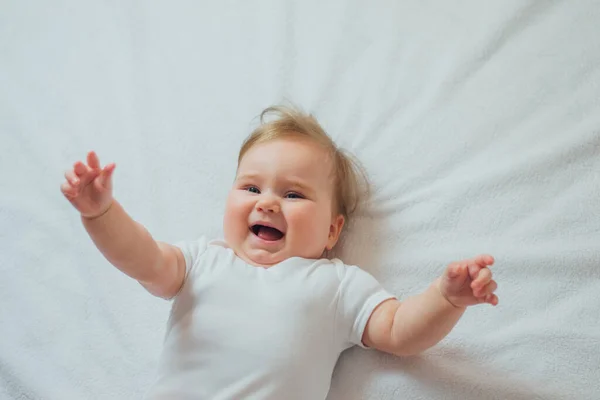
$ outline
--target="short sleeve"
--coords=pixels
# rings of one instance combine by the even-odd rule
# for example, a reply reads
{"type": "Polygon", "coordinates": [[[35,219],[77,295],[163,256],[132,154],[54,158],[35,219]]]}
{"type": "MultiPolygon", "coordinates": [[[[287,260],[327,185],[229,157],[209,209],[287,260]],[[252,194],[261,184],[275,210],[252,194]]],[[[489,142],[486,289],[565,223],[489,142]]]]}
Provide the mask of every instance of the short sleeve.
{"type": "Polygon", "coordinates": [[[186,268],[186,272],[184,282],[188,279],[188,277],[195,268],[196,264],[198,264],[199,260],[206,250],[208,245],[208,240],[203,236],[195,240],[187,241],[182,241],[173,244],[177,247],[182,251],[185,260],[186,268]]]}
{"type": "Polygon", "coordinates": [[[345,347],[349,347],[354,344],[367,349],[362,342],[363,332],[370,317],[375,308],[384,301],[396,297],[385,290],[379,282],[369,273],[355,266],[345,266],[341,281],[338,295],[337,316],[337,330],[339,339],[345,343],[345,347]]]}

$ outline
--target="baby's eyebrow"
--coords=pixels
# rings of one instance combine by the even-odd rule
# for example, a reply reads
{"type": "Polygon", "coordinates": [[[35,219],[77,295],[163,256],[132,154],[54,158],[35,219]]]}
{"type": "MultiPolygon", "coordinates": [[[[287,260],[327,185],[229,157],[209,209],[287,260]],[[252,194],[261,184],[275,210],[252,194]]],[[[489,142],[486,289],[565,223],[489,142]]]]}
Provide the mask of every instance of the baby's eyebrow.
{"type": "Polygon", "coordinates": [[[287,178],[285,180],[287,184],[293,187],[297,187],[304,192],[308,193],[309,194],[313,194],[314,190],[311,186],[307,184],[302,180],[294,178],[287,178]]]}
{"type": "Polygon", "coordinates": [[[252,179],[259,177],[261,175],[254,173],[245,173],[247,174],[237,175],[235,179],[237,180],[252,179]]]}
{"type": "Polygon", "coordinates": [[[309,185],[305,184],[303,181],[295,179],[285,179],[286,183],[291,186],[295,186],[299,187],[303,189],[309,189],[309,185]]]}

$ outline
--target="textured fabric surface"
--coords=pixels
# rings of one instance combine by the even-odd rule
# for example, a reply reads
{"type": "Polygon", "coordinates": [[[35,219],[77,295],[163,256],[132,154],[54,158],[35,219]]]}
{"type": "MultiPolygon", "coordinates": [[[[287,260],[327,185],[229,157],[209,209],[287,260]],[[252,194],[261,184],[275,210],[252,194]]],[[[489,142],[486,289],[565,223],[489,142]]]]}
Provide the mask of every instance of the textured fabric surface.
{"type": "Polygon", "coordinates": [[[330,400],[387,399],[596,399],[600,390],[598,364],[600,357],[600,207],[600,5],[593,1],[343,1],[83,2],[3,2],[0,17],[0,399],[139,399],[152,380],[162,343],[169,303],[151,296],[104,260],[87,236],[76,213],[58,190],[65,170],[93,148],[104,162],[116,161],[115,196],[158,239],[172,242],[220,234],[224,199],[234,175],[238,148],[263,108],[286,99],[315,114],[339,144],[356,154],[368,170],[374,187],[373,196],[348,230],[338,254],[346,263],[360,265],[401,298],[424,290],[450,261],[484,252],[494,255],[500,305],[472,307],[445,341],[417,358],[400,359],[354,347],[342,354],[333,376],[330,400]]]}

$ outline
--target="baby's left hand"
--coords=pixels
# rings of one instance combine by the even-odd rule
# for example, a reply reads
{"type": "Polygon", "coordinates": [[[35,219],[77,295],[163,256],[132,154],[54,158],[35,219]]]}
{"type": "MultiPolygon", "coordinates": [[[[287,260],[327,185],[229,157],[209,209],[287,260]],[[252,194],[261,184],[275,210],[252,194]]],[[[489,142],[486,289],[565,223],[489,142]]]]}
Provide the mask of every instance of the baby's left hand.
{"type": "Polygon", "coordinates": [[[494,306],[498,304],[498,297],[493,293],[497,288],[497,284],[492,278],[492,272],[488,267],[494,263],[494,258],[490,255],[480,255],[474,258],[451,263],[437,282],[440,293],[452,304],[457,307],[465,307],[481,303],[488,303],[494,306]]]}

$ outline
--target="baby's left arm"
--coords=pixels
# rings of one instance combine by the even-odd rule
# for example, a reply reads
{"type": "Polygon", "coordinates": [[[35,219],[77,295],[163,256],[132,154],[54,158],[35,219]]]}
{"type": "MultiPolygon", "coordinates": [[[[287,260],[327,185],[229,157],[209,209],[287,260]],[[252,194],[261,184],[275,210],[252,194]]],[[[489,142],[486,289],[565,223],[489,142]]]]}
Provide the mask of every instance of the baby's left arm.
{"type": "Polygon", "coordinates": [[[400,356],[414,355],[436,344],[448,334],[463,314],[467,306],[483,303],[498,305],[498,299],[494,292],[497,286],[488,267],[495,263],[491,255],[481,255],[474,258],[453,263],[448,266],[443,275],[439,278],[422,294],[409,298],[403,302],[393,299],[385,301],[374,310],[367,323],[362,339],[366,346],[400,356]]]}

